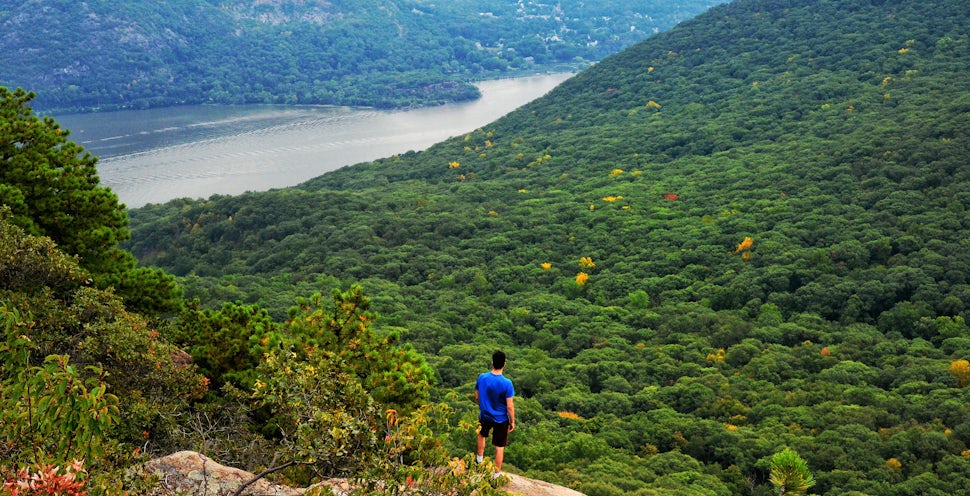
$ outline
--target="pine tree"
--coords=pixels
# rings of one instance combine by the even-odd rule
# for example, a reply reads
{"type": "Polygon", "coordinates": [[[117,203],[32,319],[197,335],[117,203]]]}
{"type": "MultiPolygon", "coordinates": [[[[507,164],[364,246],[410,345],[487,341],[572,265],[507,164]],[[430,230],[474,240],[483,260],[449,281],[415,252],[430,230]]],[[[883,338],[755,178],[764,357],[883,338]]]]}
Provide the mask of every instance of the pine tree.
{"type": "Polygon", "coordinates": [[[81,267],[89,271],[94,283],[101,288],[113,287],[131,309],[154,314],[175,310],[180,304],[181,294],[172,276],[158,269],[138,268],[136,259],[117,245],[129,238],[127,211],[111,190],[100,185],[96,158],[68,138],[69,132],[62,129],[51,117],[37,118],[29,104],[35,95],[22,89],[12,91],[0,86],[0,205],[9,206],[11,222],[22,227],[30,234],[50,237],[66,253],[78,256],[81,267]]]}

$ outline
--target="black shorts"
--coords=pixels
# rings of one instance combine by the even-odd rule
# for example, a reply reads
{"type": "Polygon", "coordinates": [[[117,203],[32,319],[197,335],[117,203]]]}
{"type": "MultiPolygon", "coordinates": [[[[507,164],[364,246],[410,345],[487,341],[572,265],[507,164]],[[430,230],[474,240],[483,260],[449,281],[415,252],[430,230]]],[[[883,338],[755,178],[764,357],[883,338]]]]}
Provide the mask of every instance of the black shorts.
{"type": "Polygon", "coordinates": [[[479,428],[478,433],[480,437],[488,438],[491,430],[492,433],[492,444],[496,447],[506,447],[508,438],[509,422],[497,423],[479,418],[479,428]]]}

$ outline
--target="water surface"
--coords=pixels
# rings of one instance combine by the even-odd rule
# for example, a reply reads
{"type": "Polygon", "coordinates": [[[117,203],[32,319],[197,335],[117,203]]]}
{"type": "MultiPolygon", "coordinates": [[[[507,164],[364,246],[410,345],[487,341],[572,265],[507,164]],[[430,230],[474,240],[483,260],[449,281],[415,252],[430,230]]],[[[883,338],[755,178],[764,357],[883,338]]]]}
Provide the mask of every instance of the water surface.
{"type": "Polygon", "coordinates": [[[231,106],[199,105],[168,108],[54,116],[60,124],[71,131],[70,138],[100,158],[98,168],[102,184],[111,188],[127,206],[132,208],[182,197],[206,198],[214,194],[237,194],[295,185],[341,167],[406,152],[423,150],[438,142],[479,128],[551,90],[572,74],[553,74],[478,83],[483,97],[475,101],[429,108],[390,111],[341,107],[251,105],[231,106]]]}

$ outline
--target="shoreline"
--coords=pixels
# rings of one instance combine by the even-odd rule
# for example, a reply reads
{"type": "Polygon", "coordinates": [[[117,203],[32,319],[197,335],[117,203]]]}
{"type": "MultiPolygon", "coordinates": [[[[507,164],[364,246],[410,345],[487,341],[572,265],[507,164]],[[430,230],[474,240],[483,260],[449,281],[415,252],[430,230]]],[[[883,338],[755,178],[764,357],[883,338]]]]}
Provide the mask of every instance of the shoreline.
{"type": "MultiPolygon", "coordinates": [[[[60,116],[99,114],[115,112],[145,111],[193,106],[246,106],[259,105],[293,107],[347,108],[360,109],[386,110],[390,111],[424,108],[431,108],[444,105],[457,104],[476,101],[482,98],[480,87],[479,94],[476,98],[460,100],[452,100],[428,104],[391,107],[385,107],[370,105],[344,105],[333,103],[297,103],[293,104],[256,102],[242,103],[196,102],[182,102],[153,106],[128,106],[116,105],[92,107],[74,107],[34,109],[34,113],[40,117],[52,117],[56,119],[60,116]]],[[[490,76],[445,82],[460,84],[466,84],[477,87],[482,83],[505,80],[547,76],[558,74],[577,74],[585,68],[576,67],[572,68],[563,67],[561,68],[551,68],[546,71],[514,71],[510,74],[499,77],[490,76]]]]}

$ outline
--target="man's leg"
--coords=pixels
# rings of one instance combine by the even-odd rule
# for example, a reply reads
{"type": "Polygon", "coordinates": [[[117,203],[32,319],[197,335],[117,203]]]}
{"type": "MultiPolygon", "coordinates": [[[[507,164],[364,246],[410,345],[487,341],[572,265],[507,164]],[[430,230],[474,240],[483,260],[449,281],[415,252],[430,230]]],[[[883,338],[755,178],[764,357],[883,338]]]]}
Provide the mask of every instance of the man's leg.
{"type": "Polygon", "coordinates": [[[504,447],[496,447],[495,450],[496,450],[495,459],[495,464],[496,472],[500,472],[501,470],[503,460],[504,456],[504,447]]]}
{"type": "Polygon", "coordinates": [[[477,437],[477,450],[476,454],[479,460],[484,456],[484,452],[486,443],[486,438],[479,433],[477,437]]]}
{"type": "Polygon", "coordinates": [[[494,458],[496,474],[501,472],[504,455],[504,451],[508,438],[508,422],[497,425],[494,432],[493,443],[496,453],[494,458]]]}

